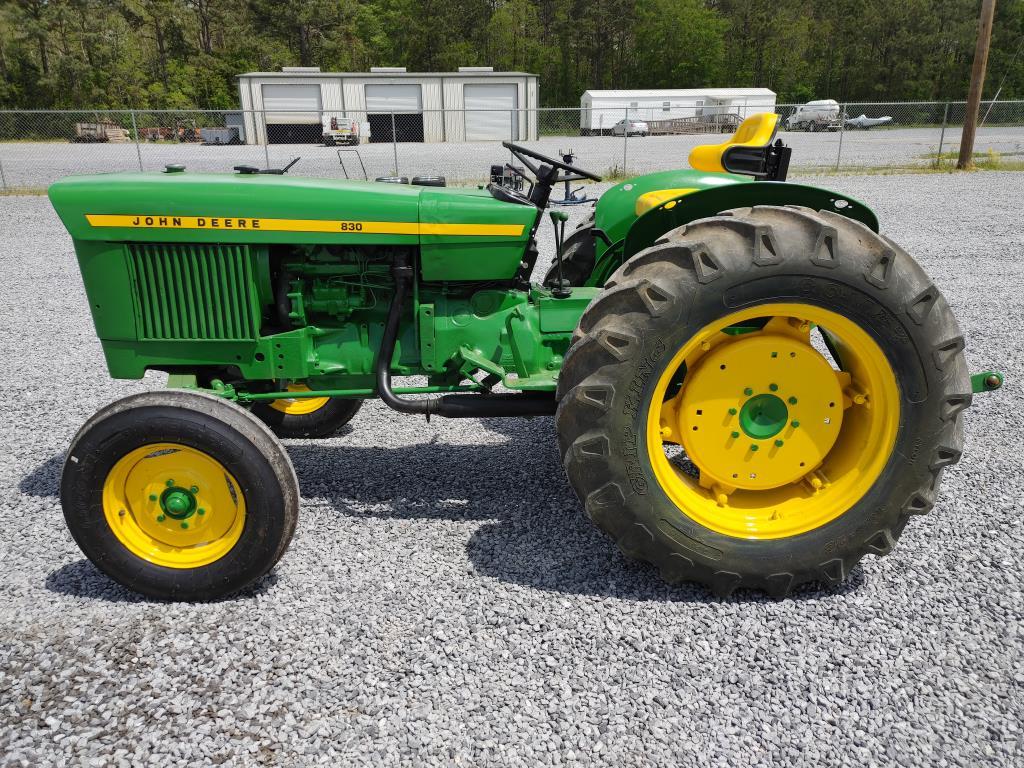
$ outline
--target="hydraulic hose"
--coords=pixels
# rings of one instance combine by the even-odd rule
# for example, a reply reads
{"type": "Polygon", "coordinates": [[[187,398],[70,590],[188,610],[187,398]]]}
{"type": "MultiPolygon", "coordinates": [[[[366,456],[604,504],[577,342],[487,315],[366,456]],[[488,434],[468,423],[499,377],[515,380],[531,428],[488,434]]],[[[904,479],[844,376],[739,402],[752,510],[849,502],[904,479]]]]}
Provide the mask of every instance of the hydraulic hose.
{"type": "Polygon", "coordinates": [[[413,400],[399,397],[392,391],[390,367],[394,355],[402,312],[414,272],[407,253],[400,253],[395,256],[392,269],[395,287],[375,368],[377,388],[380,399],[391,408],[402,413],[432,415],[451,418],[517,417],[551,415],[557,410],[553,393],[512,394],[452,394],[427,397],[413,400]]]}

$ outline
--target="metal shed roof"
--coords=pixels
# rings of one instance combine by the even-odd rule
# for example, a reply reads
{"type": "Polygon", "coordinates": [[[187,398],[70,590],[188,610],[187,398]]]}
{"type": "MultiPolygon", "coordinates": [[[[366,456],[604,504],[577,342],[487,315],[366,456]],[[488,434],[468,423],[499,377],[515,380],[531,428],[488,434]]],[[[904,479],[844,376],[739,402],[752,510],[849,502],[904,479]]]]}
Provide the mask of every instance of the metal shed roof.
{"type": "Polygon", "coordinates": [[[639,90],[588,90],[584,92],[583,97],[600,98],[646,98],[655,99],[676,97],[705,96],[715,98],[723,98],[753,96],[776,96],[775,92],[766,88],[694,88],[692,89],[661,89],[639,90]]]}
{"type": "Polygon", "coordinates": [[[307,77],[312,79],[323,78],[408,78],[412,79],[442,77],[506,77],[513,76],[538,78],[537,74],[522,72],[485,71],[475,71],[435,72],[331,72],[315,71],[287,71],[265,72],[250,72],[236,75],[240,78],[252,77],[265,78],[300,78],[307,77]]]}

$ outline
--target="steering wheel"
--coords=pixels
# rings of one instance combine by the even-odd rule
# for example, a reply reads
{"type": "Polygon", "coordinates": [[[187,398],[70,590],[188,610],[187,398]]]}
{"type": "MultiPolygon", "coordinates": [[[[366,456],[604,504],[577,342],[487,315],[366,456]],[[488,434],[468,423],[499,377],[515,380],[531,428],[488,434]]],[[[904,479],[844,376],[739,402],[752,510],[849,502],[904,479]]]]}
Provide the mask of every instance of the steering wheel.
{"type": "Polygon", "coordinates": [[[597,175],[556,159],[549,157],[527,148],[504,140],[501,144],[506,148],[525,166],[530,170],[539,181],[553,184],[562,182],[587,179],[599,182],[603,180],[597,175]],[[531,158],[556,169],[561,169],[567,173],[548,179],[541,178],[539,167],[530,162],[527,158],[531,158]]]}

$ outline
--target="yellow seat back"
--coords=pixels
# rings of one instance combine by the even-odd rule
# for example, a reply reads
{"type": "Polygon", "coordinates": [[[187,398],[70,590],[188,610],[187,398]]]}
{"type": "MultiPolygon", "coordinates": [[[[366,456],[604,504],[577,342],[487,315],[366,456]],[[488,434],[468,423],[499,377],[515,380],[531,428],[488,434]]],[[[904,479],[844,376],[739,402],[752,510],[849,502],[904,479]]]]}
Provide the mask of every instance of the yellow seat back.
{"type": "Polygon", "coordinates": [[[774,113],[758,113],[745,119],[736,132],[728,141],[719,144],[701,145],[694,148],[689,155],[689,163],[692,168],[698,171],[724,173],[726,171],[722,163],[722,158],[725,151],[734,146],[767,146],[775,136],[779,116],[774,113]]]}

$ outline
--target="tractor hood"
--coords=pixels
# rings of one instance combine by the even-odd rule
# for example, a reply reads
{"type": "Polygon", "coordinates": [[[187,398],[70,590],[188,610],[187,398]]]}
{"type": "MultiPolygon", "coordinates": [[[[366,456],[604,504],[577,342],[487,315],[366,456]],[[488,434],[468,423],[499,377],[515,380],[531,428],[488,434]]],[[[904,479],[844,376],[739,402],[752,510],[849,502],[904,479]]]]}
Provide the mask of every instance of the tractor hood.
{"type": "Polygon", "coordinates": [[[422,238],[455,237],[464,242],[528,234],[536,213],[534,209],[495,201],[486,191],[475,189],[421,187],[399,184],[258,174],[199,174],[177,172],[169,173],[128,173],[69,177],[51,185],[48,196],[74,240],[190,242],[329,243],[371,243],[418,244],[422,238]]]}

